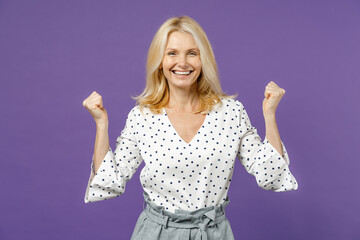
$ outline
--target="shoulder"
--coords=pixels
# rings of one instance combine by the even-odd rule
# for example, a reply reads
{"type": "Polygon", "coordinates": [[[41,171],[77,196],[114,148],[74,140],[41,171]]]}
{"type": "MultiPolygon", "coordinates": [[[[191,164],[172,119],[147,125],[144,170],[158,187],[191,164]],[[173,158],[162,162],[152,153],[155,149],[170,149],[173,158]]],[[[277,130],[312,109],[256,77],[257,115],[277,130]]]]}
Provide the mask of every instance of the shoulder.
{"type": "Polygon", "coordinates": [[[140,112],[139,110],[139,106],[137,105],[135,106],[133,106],[128,113],[128,118],[132,117],[131,118],[137,117],[140,112]]]}
{"type": "Polygon", "coordinates": [[[230,111],[228,110],[235,111],[241,111],[244,107],[241,101],[237,100],[237,99],[221,97],[222,106],[225,110],[230,111]]]}
{"type": "Polygon", "coordinates": [[[127,112],[127,121],[131,122],[135,122],[139,121],[141,114],[141,112],[138,105],[134,106],[127,112]]]}
{"type": "Polygon", "coordinates": [[[151,111],[147,106],[142,107],[139,105],[135,105],[137,106],[132,107],[129,112],[128,114],[128,118],[137,119],[137,121],[146,121],[146,119],[150,117],[154,117],[154,115],[151,111]]]}

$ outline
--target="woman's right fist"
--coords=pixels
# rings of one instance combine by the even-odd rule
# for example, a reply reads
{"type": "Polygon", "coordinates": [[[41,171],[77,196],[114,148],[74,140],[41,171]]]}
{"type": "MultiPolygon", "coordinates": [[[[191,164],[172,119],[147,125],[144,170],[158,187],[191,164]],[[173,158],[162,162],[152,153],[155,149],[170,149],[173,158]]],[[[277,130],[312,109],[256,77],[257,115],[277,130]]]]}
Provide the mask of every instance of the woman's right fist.
{"type": "Polygon", "coordinates": [[[108,117],[107,112],[103,106],[102,98],[95,90],[90,96],[83,101],[83,105],[90,113],[94,119],[96,123],[105,122],[109,121],[108,120],[108,117]]]}

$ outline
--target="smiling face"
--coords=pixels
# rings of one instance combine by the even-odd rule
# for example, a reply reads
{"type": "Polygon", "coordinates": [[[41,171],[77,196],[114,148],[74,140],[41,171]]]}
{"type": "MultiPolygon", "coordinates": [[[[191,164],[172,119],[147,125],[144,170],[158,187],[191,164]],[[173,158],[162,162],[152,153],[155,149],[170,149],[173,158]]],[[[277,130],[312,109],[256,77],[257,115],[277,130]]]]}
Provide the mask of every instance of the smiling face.
{"type": "Polygon", "coordinates": [[[169,84],[170,89],[176,88],[187,89],[196,88],[196,82],[201,72],[201,67],[200,52],[196,43],[194,39],[191,34],[178,31],[170,33],[166,46],[162,63],[163,71],[164,75],[167,80],[169,84]]]}

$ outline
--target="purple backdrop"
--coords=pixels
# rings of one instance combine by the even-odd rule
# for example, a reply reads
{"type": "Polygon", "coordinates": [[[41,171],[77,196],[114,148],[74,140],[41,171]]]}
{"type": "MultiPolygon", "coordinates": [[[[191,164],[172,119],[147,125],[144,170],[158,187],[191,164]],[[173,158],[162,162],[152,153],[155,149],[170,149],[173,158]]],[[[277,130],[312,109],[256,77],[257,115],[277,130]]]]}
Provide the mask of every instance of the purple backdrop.
{"type": "Polygon", "coordinates": [[[95,138],[95,122],[81,103],[95,90],[101,94],[110,119],[109,131],[110,145],[115,149],[115,141],[124,126],[127,114],[136,102],[129,97],[141,93],[145,85],[145,61],[148,48],[157,29],[166,19],[173,16],[189,15],[202,25],[212,44],[220,72],[223,89],[228,94],[240,93],[237,99],[244,104],[254,125],[262,139],[266,136],[262,108],[265,85],[272,80],[287,91],[277,110],[277,121],[281,137],[290,155],[290,169],[300,184],[297,191],[278,193],[262,190],[257,185],[254,177],[246,173],[240,162],[236,162],[232,184],[229,191],[230,203],[226,210],[236,239],[258,240],[269,239],[360,239],[359,134],[360,44],[360,1],[350,1],[161,1],[1,1],[0,3],[0,40],[1,172],[0,239],[129,239],[143,205],[142,190],[139,180],[140,168],[128,184],[125,194],[118,198],[87,204],[83,200],[88,179],[95,138]]]}

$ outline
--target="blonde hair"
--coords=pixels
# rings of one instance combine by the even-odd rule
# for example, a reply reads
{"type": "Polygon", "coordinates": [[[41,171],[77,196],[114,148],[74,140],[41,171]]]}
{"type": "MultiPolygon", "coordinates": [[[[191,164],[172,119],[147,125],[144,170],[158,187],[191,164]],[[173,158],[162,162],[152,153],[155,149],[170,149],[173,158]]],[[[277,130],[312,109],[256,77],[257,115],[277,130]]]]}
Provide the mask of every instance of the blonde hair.
{"type": "Polygon", "coordinates": [[[193,19],[187,16],[180,17],[173,17],[165,21],[158,30],[153,39],[148,52],[146,67],[146,86],[143,92],[136,97],[132,97],[140,107],[140,112],[146,106],[155,114],[161,113],[162,109],[168,104],[170,95],[167,81],[163,73],[163,70],[158,68],[161,66],[168,37],[172,32],[179,31],[191,34],[199,48],[201,63],[201,72],[197,80],[197,89],[199,96],[199,108],[193,113],[207,113],[211,110],[213,106],[220,102],[220,97],[234,98],[238,95],[228,95],[223,92],[220,85],[218,70],[213,51],[209,41],[202,27],[193,19]]]}

